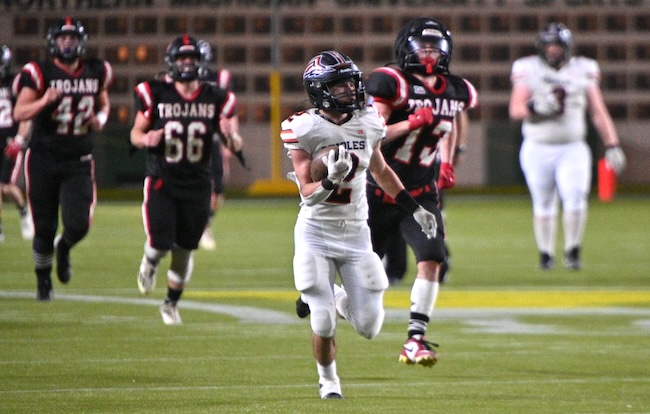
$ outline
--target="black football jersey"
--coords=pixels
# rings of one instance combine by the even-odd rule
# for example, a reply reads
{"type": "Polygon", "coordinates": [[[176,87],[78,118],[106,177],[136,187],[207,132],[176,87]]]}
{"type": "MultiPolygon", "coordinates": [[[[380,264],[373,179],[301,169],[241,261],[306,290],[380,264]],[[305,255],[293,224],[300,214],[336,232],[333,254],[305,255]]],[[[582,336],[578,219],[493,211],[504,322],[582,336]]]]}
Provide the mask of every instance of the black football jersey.
{"type": "Polygon", "coordinates": [[[88,124],[89,119],[99,110],[99,94],[104,90],[108,90],[113,81],[113,68],[108,62],[93,58],[81,59],[78,69],[74,72],[69,72],[49,60],[27,63],[21,70],[19,88],[30,87],[42,96],[49,87],[55,87],[61,94],[60,99],[44,108],[33,120],[30,147],[33,151],[46,152],[59,159],[77,159],[91,153],[93,148],[93,133],[88,124]]]}
{"type": "Polygon", "coordinates": [[[211,179],[210,158],[213,142],[213,134],[218,133],[220,116],[231,117],[234,113],[236,106],[236,98],[231,92],[226,91],[211,83],[203,83],[191,99],[184,99],[177,91],[174,84],[163,81],[153,80],[140,83],[135,89],[135,109],[149,119],[151,130],[165,129],[163,138],[157,147],[148,148],[146,175],[163,179],[166,185],[172,185],[177,188],[185,188],[209,183],[211,179]]]}
{"type": "Polygon", "coordinates": [[[0,79],[0,148],[5,148],[6,137],[12,137],[16,134],[18,125],[14,120],[12,114],[17,92],[16,90],[17,86],[18,77],[13,75],[9,75],[4,78],[0,79]]]}
{"type": "MultiPolygon", "coordinates": [[[[413,131],[388,143],[382,144],[382,152],[387,162],[396,172],[407,189],[412,189],[431,184],[434,180],[435,172],[434,163],[439,142],[444,139],[448,139],[452,129],[453,119],[457,113],[478,105],[477,92],[471,83],[460,77],[448,74],[437,76],[435,88],[428,87],[412,73],[389,67],[382,67],[371,72],[365,83],[367,93],[371,96],[371,100],[391,105],[392,113],[386,121],[389,125],[405,120],[420,107],[431,107],[434,119],[432,124],[413,131]]],[[[373,178],[369,176],[369,181],[376,186],[373,178]]]]}

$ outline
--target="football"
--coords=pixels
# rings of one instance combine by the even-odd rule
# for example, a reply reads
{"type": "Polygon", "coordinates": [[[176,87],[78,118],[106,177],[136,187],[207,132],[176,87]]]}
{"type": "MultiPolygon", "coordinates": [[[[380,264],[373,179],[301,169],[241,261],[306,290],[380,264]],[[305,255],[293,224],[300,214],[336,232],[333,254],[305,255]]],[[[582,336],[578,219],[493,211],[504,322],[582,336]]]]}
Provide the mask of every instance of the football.
{"type": "Polygon", "coordinates": [[[328,173],[327,164],[327,160],[329,151],[333,149],[335,153],[336,158],[338,158],[338,145],[331,145],[322,148],[314,153],[311,164],[310,168],[310,172],[311,176],[313,182],[317,182],[327,177],[328,173]]]}

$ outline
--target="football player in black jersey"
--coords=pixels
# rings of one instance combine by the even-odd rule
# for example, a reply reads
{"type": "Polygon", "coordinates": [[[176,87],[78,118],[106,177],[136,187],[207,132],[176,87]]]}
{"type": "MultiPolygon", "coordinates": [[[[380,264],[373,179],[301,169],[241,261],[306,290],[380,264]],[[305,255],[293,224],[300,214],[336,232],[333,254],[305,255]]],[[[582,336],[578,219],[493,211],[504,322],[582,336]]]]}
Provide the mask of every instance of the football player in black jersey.
{"type": "MultiPolygon", "coordinates": [[[[454,125],[457,114],[478,104],[476,89],[465,79],[449,74],[452,45],[451,35],[442,23],[432,18],[417,18],[406,23],[396,37],[395,48],[396,65],[378,68],[371,72],[366,83],[366,90],[372,97],[373,105],[386,120],[388,128],[385,143],[381,146],[384,157],[397,174],[410,194],[423,206],[436,215],[438,223],[443,223],[440,211],[437,190],[453,186],[455,180],[452,163],[455,136],[454,125]],[[440,178],[435,181],[435,161],[437,152],[441,152],[440,178]]],[[[438,295],[440,266],[445,260],[444,226],[439,225],[435,239],[428,239],[422,234],[416,222],[395,205],[395,201],[386,195],[369,176],[368,182],[369,220],[374,250],[382,257],[389,237],[397,227],[413,251],[417,262],[417,274],[411,292],[412,303],[408,328],[408,337],[398,360],[407,364],[417,364],[430,367],[437,363],[438,355],[432,348],[433,344],[425,339],[428,322],[438,295]]]]}
{"type": "Polygon", "coordinates": [[[30,241],[33,237],[33,226],[25,198],[21,189],[17,184],[17,180],[20,175],[20,168],[22,161],[22,152],[25,139],[29,132],[30,125],[29,121],[18,123],[14,121],[12,113],[16,98],[19,77],[12,72],[13,55],[8,45],[0,45],[0,52],[0,243],[4,242],[4,235],[2,225],[3,198],[10,198],[18,208],[23,239],[30,241]]]}
{"type": "Polygon", "coordinates": [[[209,217],[212,186],[211,177],[211,153],[214,149],[213,136],[216,132],[230,137],[228,118],[234,114],[236,107],[236,98],[230,91],[226,91],[213,84],[199,81],[199,69],[200,51],[196,39],[185,34],[174,39],[167,48],[165,59],[172,82],[161,80],[150,80],[138,84],[135,89],[135,106],[137,113],[131,133],[131,142],[135,147],[147,150],[146,176],[144,184],[144,199],[142,207],[144,229],[147,236],[137,281],[140,292],[145,295],[155,288],[157,264],[170,250],[172,255],[170,267],[167,273],[167,296],[160,310],[164,323],[171,326],[182,322],[176,306],[192,274],[193,261],[192,255],[198,244],[209,217]]]}
{"type": "Polygon", "coordinates": [[[27,63],[22,69],[20,77],[20,90],[14,110],[14,118],[18,121],[32,120],[32,134],[26,156],[27,193],[34,223],[33,253],[38,289],[38,300],[52,300],[51,272],[54,252],[56,253],[58,279],[66,284],[71,278],[70,249],[85,237],[89,230],[96,201],[93,153],[94,132],[103,130],[109,116],[110,106],[108,90],[113,80],[113,70],[109,63],[100,59],[83,57],[88,36],[82,23],[66,16],[49,27],[46,39],[51,59],[27,63]],[[56,237],[60,206],[63,231],[56,237]]]}

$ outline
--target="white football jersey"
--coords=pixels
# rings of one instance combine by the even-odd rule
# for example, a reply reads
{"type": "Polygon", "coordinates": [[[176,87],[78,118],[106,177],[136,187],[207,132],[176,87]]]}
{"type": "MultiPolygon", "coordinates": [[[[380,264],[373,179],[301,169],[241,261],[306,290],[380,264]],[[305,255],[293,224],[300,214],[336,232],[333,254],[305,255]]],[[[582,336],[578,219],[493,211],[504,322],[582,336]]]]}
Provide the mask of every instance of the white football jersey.
{"type": "Polygon", "coordinates": [[[542,59],[535,55],[518,59],[513,64],[511,74],[511,80],[513,84],[522,83],[531,91],[533,97],[539,95],[545,96],[553,90],[561,89],[565,91],[564,110],[562,114],[548,119],[538,120],[524,119],[522,127],[524,139],[546,144],[559,144],[586,140],[587,129],[586,117],[587,101],[587,92],[588,88],[599,83],[600,79],[600,70],[597,61],[584,57],[572,57],[558,70],[551,67],[542,59]]]}
{"type": "Polygon", "coordinates": [[[337,125],[321,116],[316,108],[294,114],[282,122],[282,129],[281,136],[284,146],[288,150],[301,149],[312,155],[324,147],[332,145],[344,145],[352,155],[353,167],[352,171],[325,201],[310,207],[303,204],[299,213],[299,217],[325,220],[366,220],[368,216],[368,206],[366,196],[366,171],[368,167],[373,149],[378,148],[380,142],[385,136],[386,129],[384,120],[373,107],[367,106],[359,110],[354,111],[351,118],[342,125],[337,125]]]}

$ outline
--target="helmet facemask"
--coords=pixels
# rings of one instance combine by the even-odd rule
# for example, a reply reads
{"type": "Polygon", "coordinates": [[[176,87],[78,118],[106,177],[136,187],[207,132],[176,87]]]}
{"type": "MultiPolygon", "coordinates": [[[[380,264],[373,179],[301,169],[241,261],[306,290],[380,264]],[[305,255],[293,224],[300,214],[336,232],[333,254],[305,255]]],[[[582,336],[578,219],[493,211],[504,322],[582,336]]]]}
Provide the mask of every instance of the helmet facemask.
{"type": "Polygon", "coordinates": [[[365,105],[365,89],[362,78],[362,73],[349,57],[335,51],[325,51],[311,59],[303,75],[303,82],[311,103],[318,108],[328,110],[335,110],[340,112],[349,113],[361,108],[365,105]],[[354,91],[348,85],[344,91],[337,94],[332,91],[333,87],[342,82],[354,85],[354,91]]]}
{"type": "Polygon", "coordinates": [[[569,29],[564,25],[560,23],[550,23],[538,34],[536,44],[538,55],[550,66],[557,69],[565,62],[569,60],[571,56],[572,35],[569,29]],[[555,56],[547,54],[547,46],[552,44],[558,45],[564,49],[564,53],[559,56],[555,56]]]}
{"type": "Polygon", "coordinates": [[[58,52],[58,57],[63,61],[68,63],[74,61],[78,56],[77,50],[79,45],[80,41],[79,37],[75,34],[70,34],[69,36],[65,36],[69,33],[62,33],[56,37],[55,41],[58,52]]]}
{"type": "Polygon", "coordinates": [[[173,63],[173,66],[171,70],[173,79],[179,81],[191,81],[197,79],[199,74],[199,58],[195,54],[191,54],[182,54],[178,55],[173,63]]]}
{"type": "Polygon", "coordinates": [[[74,21],[68,17],[51,26],[48,31],[47,37],[48,47],[50,54],[64,63],[68,64],[83,56],[85,52],[88,36],[82,24],[78,21],[74,21]]]}
{"type": "Polygon", "coordinates": [[[323,86],[323,100],[322,107],[326,109],[333,109],[342,112],[348,113],[361,108],[361,103],[358,97],[359,95],[359,88],[363,88],[360,84],[359,76],[349,76],[330,81],[323,86]],[[337,93],[332,90],[335,86],[340,84],[345,84],[345,86],[342,85],[339,87],[345,89],[341,92],[337,93]],[[349,88],[348,85],[353,85],[353,88],[349,88]]]}
{"type": "Polygon", "coordinates": [[[201,54],[197,42],[194,38],[187,36],[180,36],[170,43],[165,54],[165,61],[168,65],[169,75],[175,81],[187,82],[195,80],[199,77],[199,71],[201,60],[201,54]]]}
{"type": "Polygon", "coordinates": [[[449,45],[445,38],[433,36],[421,36],[417,37],[409,37],[407,46],[408,52],[406,59],[406,68],[410,68],[412,71],[420,73],[424,75],[430,75],[442,72],[440,63],[446,60],[449,55],[449,45]],[[432,50],[437,51],[437,58],[429,54],[422,56],[428,50],[432,50]]]}
{"type": "Polygon", "coordinates": [[[442,23],[432,18],[417,18],[406,23],[399,32],[396,38],[394,46],[395,56],[397,64],[400,68],[407,71],[421,74],[427,76],[440,73],[444,74],[449,72],[449,65],[451,60],[452,50],[452,43],[451,34],[442,23]],[[422,56],[424,51],[428,49],[437,49],[439,53],[439,57],[427,56],[422,56]]]}

